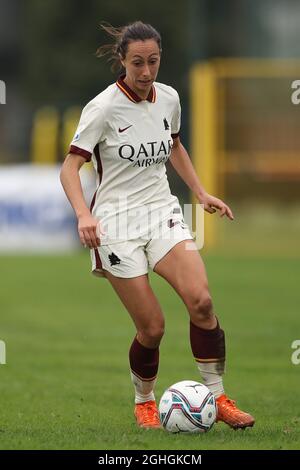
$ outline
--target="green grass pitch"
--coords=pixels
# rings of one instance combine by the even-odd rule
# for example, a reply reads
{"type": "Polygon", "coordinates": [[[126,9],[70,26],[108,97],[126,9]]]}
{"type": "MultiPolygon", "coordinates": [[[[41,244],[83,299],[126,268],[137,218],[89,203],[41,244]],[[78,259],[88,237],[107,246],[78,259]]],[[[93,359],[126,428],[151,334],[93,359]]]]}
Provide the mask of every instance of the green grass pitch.
{"type": "MultiPolygon", "coordinates": [[[[252,413],[256,419],[255,428],[235,432],[223,423],[216,424],[206,435],[172,435],[162,430],[143,430],[136,427],[133,415],[133,389],[130,381],[128,363],[128,350],[135,332],[129,316],[107,281],[97,279],[89,274],[90,265],[87,251],[76,255],[1,257],[1,312],[0,339],[6,342],[8,364],[0,365],[1,410],[0,415],[0,449],[264,449],[300,449],[299,375],[300,367],[291,363],[291,341],[300,338],[298,314],[300,301],[299,276],[299,261],[291,256],[275,258],[246,256],[220,253],[205,256],[206,263],[215,309],[226,332],[227,344],[227,373],[223,379],[229,396],[236,399],[241,408],[252,413]]],[[[157,400],[170,384],[184,379],[201,380],[189,347],[188,317],[183,303],[167,284],[156,275],[150,274],[151,283],[160,301],[166,316],[166,333],[161,346],[161,359],[156,394],[157,400]]]]}

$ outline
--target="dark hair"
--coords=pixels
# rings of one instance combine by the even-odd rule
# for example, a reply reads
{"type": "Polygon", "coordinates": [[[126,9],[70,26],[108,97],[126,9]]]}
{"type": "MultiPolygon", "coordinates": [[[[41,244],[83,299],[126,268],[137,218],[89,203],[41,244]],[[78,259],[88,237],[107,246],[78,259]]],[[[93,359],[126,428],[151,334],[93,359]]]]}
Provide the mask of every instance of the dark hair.
{"type": "Polygon", "coordinates": [[[137,21],[122,27],[114,27],[108,23],[101,22],[100,27],[103,30],[113,38],[115,42],[110,44],[103,45],[98,48],[96,52],[96,57],[102,57],[106,55],[110,56],[108,60],[112,62],[112,71],[118,71],[122,69],[122,65],[120,59],[120,55],[123,60],[125,58],[128,50],[128,46],[130,42],[139,41],[143,41],[151,39],[155,40],[158,45],[160,53],[161,51],[161,37],[158,31],[149,24],[146,24],[141,21],[137,21]]]}

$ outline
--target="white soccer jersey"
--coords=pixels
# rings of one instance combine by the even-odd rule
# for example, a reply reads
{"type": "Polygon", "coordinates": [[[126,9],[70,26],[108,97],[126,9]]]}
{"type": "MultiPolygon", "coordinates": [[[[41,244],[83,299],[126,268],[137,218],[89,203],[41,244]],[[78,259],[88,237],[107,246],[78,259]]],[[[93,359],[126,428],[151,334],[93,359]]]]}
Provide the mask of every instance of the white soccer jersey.
{"type": "Polygon", "coordinates": [[[107,235],[101,237],[101,245],[109,244],[147,235],[150,226],[165,215],[170,213],[170,209],[177,207],[176,212],[180,211],[177,197],[171,194],[167,178],[165,164],[171,153],[173,138],[178,136],[180,128],[180,103],[178,94],[172,87],[159,83],[154,83],[146,100],[142,100],[125,84],[123,75],[117,82],[109,86],[86,105],[82,112],[79,124],[70,148],[70,153],[82,155],[88,162],[91,158],[98,177],[98,185],[91,206],[93,216],[100,220],[107,235]]]}

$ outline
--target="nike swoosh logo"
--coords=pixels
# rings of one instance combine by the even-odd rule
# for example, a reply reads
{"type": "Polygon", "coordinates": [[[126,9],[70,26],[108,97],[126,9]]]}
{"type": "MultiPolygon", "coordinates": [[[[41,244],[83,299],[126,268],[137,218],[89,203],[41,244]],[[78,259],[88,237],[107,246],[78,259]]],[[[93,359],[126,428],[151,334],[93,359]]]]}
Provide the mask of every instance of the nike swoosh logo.
{"type": "Polygon", "coordinates": [[[131,125],[128,126],[124,128],[123,129],[119,128],[119,133],[121,133],[128,129],[129,128],[133,126],[131,125]]]}

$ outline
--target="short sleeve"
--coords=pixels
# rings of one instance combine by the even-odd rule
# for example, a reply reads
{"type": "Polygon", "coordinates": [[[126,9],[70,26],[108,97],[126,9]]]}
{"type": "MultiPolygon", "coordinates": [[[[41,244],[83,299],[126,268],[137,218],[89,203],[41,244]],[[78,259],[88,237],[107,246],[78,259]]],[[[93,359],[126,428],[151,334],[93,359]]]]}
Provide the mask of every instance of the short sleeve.
{"type": "Polygon", "coordinates": [[[175,107],[173,113],[171,124],[171,134],[172,138],[174,138],[178,137],[180,131],[181,123],[181,111],[180,100],[178,95],[176,92],[176,98],[175,107]]]}
{"type": "Polygon", "coordinates": [[[90,102],[84,108],[82,112],[76,132],[70,146],[69,152],[83,156],[88,161],[90,161],[95,146],[100,142],[104,131],[104,114],[102,109],[94,103],[90,102]]]}

